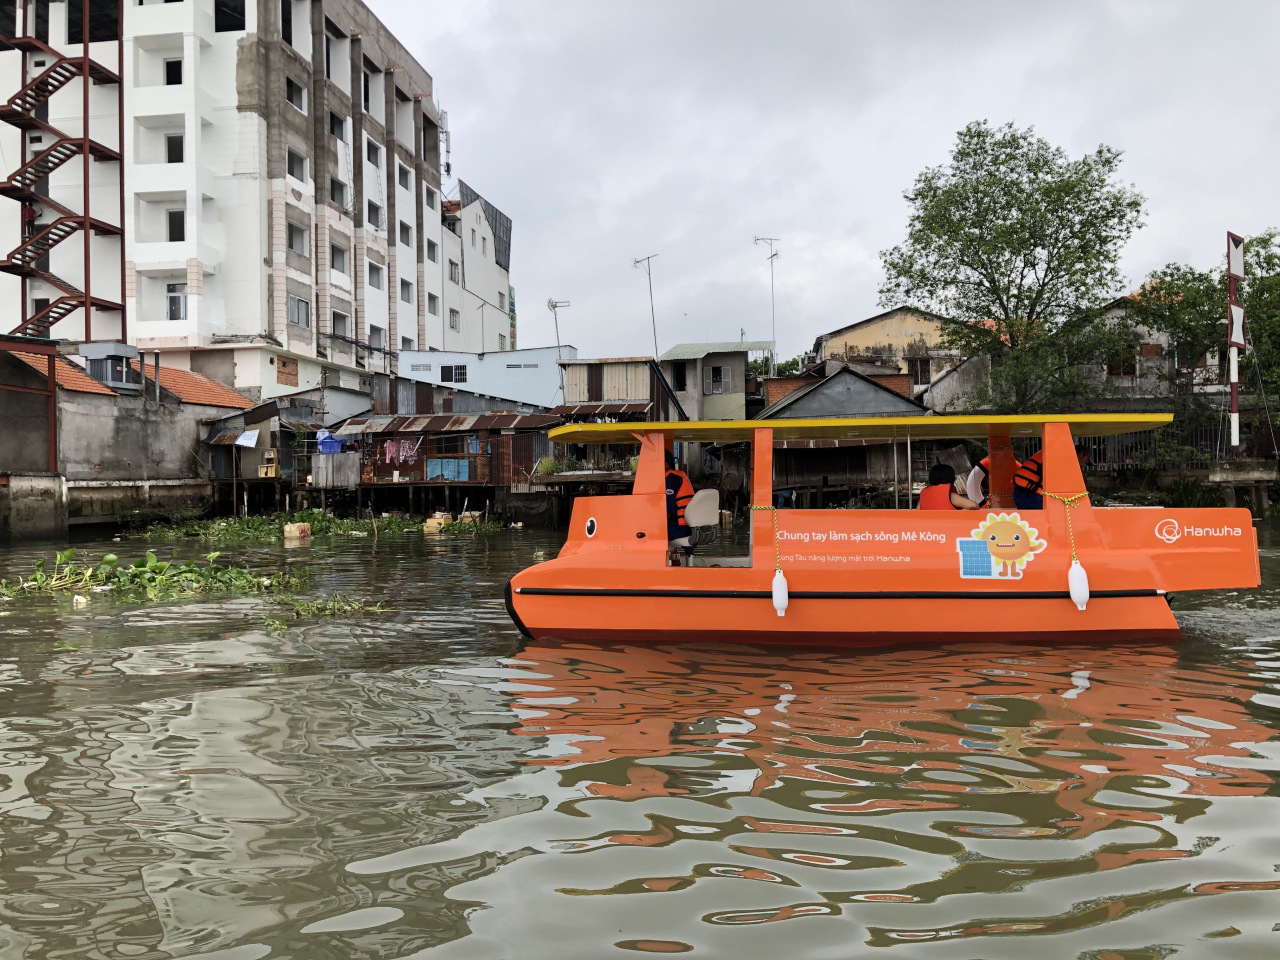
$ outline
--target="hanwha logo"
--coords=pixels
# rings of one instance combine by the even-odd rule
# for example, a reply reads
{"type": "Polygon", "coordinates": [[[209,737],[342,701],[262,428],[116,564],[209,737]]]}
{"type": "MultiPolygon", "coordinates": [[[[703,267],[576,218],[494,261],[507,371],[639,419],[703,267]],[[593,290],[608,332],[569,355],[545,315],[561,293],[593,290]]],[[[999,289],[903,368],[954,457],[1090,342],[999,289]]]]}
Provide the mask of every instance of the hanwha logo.
{"type": "Polygon", "coordinates": [[[1169,518],[1161,521],[1156,527],[1155,532],[1156,536],[1165,542],[1171,544],[1176,542],[1183,533],[1178,523],[1175,519],[1169,518]]]}

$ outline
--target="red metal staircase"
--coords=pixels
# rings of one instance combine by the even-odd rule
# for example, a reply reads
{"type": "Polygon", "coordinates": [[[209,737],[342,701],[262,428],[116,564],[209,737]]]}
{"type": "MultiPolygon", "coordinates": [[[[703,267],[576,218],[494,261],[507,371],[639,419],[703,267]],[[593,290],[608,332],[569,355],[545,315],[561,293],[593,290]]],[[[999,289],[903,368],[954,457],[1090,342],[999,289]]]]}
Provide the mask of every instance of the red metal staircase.
{"type": "MultiPolygon", "coordinates": [[[[10,333],[45,338],[54,325],[82,309],[86,312],[85,340],[91,339],[88,312],[93,309],[123,311],[123,304],[90,295],[49,271],[47,257],[59,244],[84,230],[99,235],[121,235],[122,227],[94,217],[88,208],[77,212],[36,191],[56,170],[77,157],[86,157],[86,178],[89,157],[98,162],[122,162],[120,152],[87,137],[70,137],[37,115],[40,107],[75,78],[84,77],[96,84],[120,84],[119,75],[86,56],[67,57],[46,43],[29,36],[0,37],[0,45],[22,50],[24,77],[29,54],[51,59],[52,63],[0,106],[0,121],[26,132],[41,132],[54,140],[0,183],[0,197],[39,206],[56,216],[49,222],[40,224],[0,261],[0,271],[45,284],[61,294],[27,317],[27,284],[23,282],[22,321],[10,333]]],[[[86,278],[92,273],[91,263],[84,264],[86,278]]],[[[22,220],[25,235],[26,218],[22,220]]]]}

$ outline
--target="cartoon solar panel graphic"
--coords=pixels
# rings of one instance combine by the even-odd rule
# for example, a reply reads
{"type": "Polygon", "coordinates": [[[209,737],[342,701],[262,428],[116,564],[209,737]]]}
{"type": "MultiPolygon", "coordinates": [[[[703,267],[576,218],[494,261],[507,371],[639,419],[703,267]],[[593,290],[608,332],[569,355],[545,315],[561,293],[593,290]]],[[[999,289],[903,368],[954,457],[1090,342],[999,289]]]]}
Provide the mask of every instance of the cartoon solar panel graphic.
{"type": "Polygon", "coordinates": [[[960,555],[960,574],[962,578],[991,578],[995,576],[994,565],[992,556],[985,541],[972,538],[957,538],[956,542],[958,551],[960,555]]]}

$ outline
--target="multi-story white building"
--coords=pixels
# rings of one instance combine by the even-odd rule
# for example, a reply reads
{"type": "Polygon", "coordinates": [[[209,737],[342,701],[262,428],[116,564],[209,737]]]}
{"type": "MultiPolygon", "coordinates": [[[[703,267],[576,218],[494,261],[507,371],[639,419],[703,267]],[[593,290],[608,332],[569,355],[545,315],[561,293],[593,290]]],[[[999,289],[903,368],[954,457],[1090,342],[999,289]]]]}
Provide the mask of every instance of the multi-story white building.
{"type": "Polygon", "coordinates": [[[21,332],[69,340],[121,340],[162,355],[162,363],[206,374],[261,400],[326,384],[361,390],[371,373],[395,373],[400,350],[500,351],[514,346],[514,312],[508,275],[511,221],[464,183],[452,204],[441,199],[441,116],[433,100],[433,79],[359,0],[88,0],[89,44],[80,31],[87,0],[0,0],[0,80],[13,96],[0,109],[0,151],[23,166],[1,186],[0,235],[13,237],[13,253],[0,261],[0,301],[23,304],[21,332]]]}

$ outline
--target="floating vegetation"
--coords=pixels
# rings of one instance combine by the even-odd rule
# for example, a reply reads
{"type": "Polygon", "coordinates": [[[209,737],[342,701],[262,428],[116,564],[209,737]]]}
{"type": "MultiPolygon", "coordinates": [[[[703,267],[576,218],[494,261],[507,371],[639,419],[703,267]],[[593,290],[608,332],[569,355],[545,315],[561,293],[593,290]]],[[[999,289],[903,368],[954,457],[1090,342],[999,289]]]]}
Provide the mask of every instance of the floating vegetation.
{"type": "Polygon", "coordinates": [[[288,625],[288,619],[314,619],[343,617],[363,613],[376,613],[384,610],[383,602],[372,603],[366,600],[346,596],[336,592],[330,596],[305,599],[289,598],[278,598],[276,602],[292,609],[284,614],[285,619],[270,617],[264,618],[268,631],[277,631],[285,629],[288,625]]]}
{"type": "Polygon", "coordinates": [[[473,537],[480,533],[496,533],[509,529],[509,524],[493,519],[465,519],[443,524],[438,529],[439,533],[446,536],[462,537],[467,536],[473,537]]]}
{"type": "Polygon", "coordinates": [[[191,539],[213,542],[267,542],[283,540],[285,524],[305,523],[310,525],[312,537],[331,536],[375,536],[421,530],[425,517],[397,515],[373,518],[338,518],[318,508],[286,514],[195,520],[173,524],[154,524],[132,535],[141,538],[160,541],[191,539]]]}
{"type": "Polygon", "coordinates": [[[207,554],[203,566],[192,559],[180,564],[170,560],[160,561],[152,551],[130,565],[121,565],[118,556],[109,553],[95,565],[74,563],[76,549],[70,548],[56,554],[52,570],[47,570],[47,559],[37,560],[31,577],[20,577],[14,582],[0,580],[0,596],[7,599],[45,594],[72,594],[78,607],[88,603],[87,594],[109,594],[116,597],[159,601],[201,594],[229,592],[252,593],[280,593],[295,590],[306,580],[306,569],[262,575],[243,568],[215,563],[219,553],[207,554]]]}

